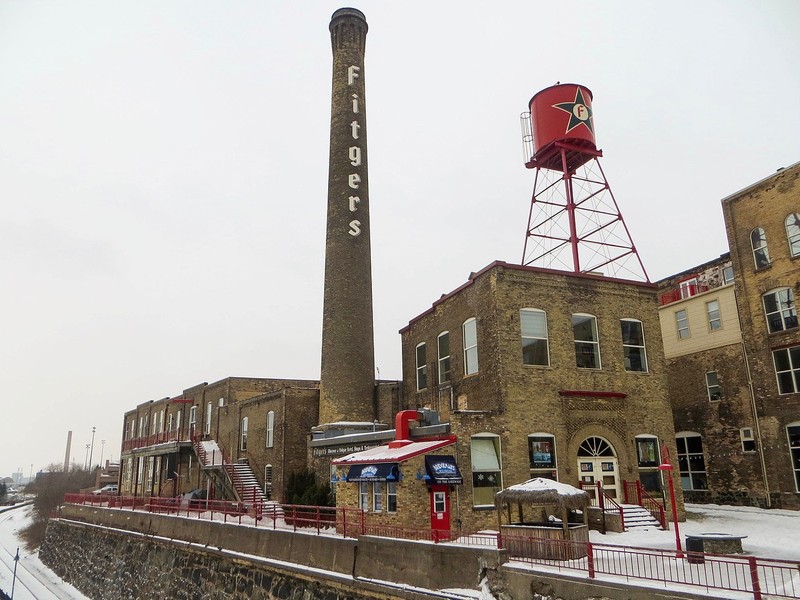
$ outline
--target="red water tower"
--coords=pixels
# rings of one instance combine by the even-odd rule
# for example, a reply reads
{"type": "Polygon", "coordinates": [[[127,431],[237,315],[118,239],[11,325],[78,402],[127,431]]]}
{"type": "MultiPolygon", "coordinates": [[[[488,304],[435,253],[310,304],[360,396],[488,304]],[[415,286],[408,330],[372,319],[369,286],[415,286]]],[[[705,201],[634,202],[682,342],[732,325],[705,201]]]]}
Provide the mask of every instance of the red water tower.
{"type": "Polygon", "coordinates": [[[603,152],[596,147],[594,112],[592,108],[593,95],[588,88],[577,84],[557,84],[534,94],[529,103],[529,111],[521,115],[526,168],[535,169],[535,180],[523,253],[522,264],[583,273],[593,273],[621,279],[649,280],[599,162],[603,152]]]}

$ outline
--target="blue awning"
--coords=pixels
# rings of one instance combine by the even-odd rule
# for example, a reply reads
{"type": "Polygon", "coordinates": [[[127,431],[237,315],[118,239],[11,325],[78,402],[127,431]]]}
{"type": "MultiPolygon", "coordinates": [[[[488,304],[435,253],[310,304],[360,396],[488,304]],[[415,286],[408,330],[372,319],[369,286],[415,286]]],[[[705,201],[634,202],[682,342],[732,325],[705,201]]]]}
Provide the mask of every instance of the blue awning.
{"type": "Polygon", "coordinates": [[[379,464],[358,464],[352,465],[349,469],[346,477],[346,481],[353,482],[396,481],[399,479],[399,471],[397,463],[381,463],[379,464]]]}
{"type": "Polygon", "coordinates": [[[455,461],[455,457],[447,455],[441,456],[427,455],[425,458],[425,467],[428,478],[428,482],[432,484],[463,484],[463,478],[455,461]]]}

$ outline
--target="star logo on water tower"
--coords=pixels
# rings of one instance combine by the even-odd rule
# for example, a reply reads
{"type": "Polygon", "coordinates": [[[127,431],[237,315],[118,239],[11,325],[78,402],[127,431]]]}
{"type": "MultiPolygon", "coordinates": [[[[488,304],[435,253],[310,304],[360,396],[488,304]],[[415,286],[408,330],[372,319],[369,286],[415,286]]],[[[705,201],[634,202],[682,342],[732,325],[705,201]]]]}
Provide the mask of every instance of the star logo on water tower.
{"type": "Polygon", "coordinates": [[[570,116],[569,122],[565,134],[582,125],[585,125],[593,135],[593,111],[585,102],[582,91],[579,87],[576,92],[576,96],[574,102],[566,102],[553,105],[553,107],[568,113],[570,116]]]}

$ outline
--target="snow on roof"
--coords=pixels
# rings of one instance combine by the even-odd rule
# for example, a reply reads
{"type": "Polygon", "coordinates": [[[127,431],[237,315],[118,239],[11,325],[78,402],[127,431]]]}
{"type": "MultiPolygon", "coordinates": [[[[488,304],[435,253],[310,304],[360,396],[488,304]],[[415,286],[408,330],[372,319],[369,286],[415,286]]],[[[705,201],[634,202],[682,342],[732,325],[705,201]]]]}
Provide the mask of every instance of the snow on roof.
{"type": "Polygon", "coordinates": [[[584,495],[586,492],[573,486],[548,479],[540,478],[534,478],[522,483],[510,486],[506,489],[510,491],[529,492],[552,490],[557,492],[562,495],[584,495]]]}
{"type": "Polygon", "coordinates": [[[427,453],[444,447],[453,444],[455,440],[451,439],[436,440],[412,442],[403,446],[395,447],[391,447],[387,445],[383,445],[347,455],[339,459],[332,461],[335,464],[374,463],[396,462],[406,460],[418,455],[427,453]]]}

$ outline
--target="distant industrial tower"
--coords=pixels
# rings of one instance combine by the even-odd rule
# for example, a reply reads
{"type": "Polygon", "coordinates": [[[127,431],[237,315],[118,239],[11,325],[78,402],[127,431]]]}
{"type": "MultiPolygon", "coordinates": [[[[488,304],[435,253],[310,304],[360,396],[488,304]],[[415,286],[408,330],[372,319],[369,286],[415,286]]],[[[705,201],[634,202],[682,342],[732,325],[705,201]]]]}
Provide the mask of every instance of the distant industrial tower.
{"type": "Polygon", "coordinates": [[[373,400],[375,384],[367,146],[364,61],[365,46],[368,27],[363,13],[353,8],[341,8],[334,13],[329,26],[333,53],[332,96],[324,296],[319,419],[321,424],[343,421],[372,421],[374,417],[373,400]]]}
{"type": "Polygon", "coordinates": [[[596,146],[591,90],[576,84],[559,84],[540,91],[529,102],[530,111],[521,115],[526,168],[535,169],[535,179],[522,260],[522,264],[570,271],[599,273],[615,278],[650,281],[646,273],[598,160],[603,154],[596,146]]]}

